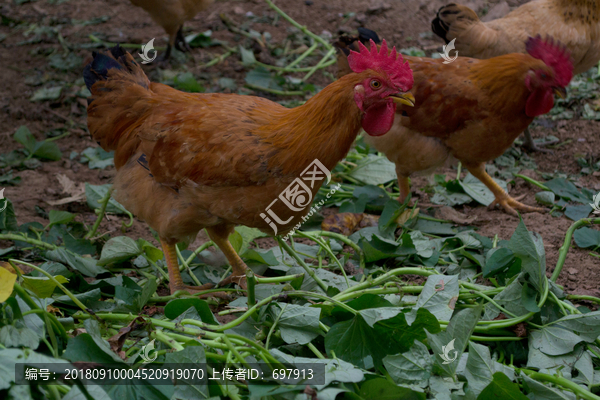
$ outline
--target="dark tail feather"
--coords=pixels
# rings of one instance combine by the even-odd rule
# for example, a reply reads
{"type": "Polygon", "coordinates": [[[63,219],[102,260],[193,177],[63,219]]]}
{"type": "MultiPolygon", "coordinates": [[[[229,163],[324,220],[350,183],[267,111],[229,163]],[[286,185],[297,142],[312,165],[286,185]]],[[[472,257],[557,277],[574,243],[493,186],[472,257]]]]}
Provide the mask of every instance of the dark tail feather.
{"type": "MultiPolygon", "coordinates": [[[[93,52],[93,59],[84,68],[83,75],[86,86],[90,92],[97,81],[107,81],[109,70],[119,70],[125,72],[125,75],[121,75],[119,79],[136,83],[146,88],[149,86],[149,82],[145,74],[140,66],[133,58],[133,57],[118,45],[102,52],[93,52]]],[[[94,97],[88,98],[88,105],[92,103],[94,97]]]]}
{"type": "Polygon", "coordinates": [[[334,45],[336,48],[340,50],[347,56],[350,54],[350,50],[359,51],[358,45],[355,43],[358,41],[362,42],[364,45],[368,45],[369,41],[372,40],[377,44],[381,44],[381,40],[375,31],[371,30],[367,28],[359,27],[357,36],[342,35],[334,45]]]}
{"type": "Polygon", "coordinates": [[[361,42],[366,45],[371,40],[373,40],[376,44],[380,44],[381,43],[381,39],[380,38],[376,32],[367,28],[359,27],[358,30],[359,35],[358,37],[361,42]]]}
{"type": "Polygon", "coordinates": [[[454,4],[450,4],[446,6],[443,6],[438,10],[436,18],[432,20],[431,24],[431,28],[434,34],[435,34],[444,40],[448,45],[449,41],[446,37],[449,29],[449,27],[440,17],[440,12],[448,6],[454,6],[454,4]]]}
{"type": "Polygon", "coordinates": [[[94,83],[99,80],[103,80],[107,78],[108,71],[111,69],[123,69],[123,65],[117,61],[118,59],[126,54],[119,45],[114,47],[109,49],[112,57],[108,56],[107,54],[94,52],[92,53],[93,59],[89,64],[85,66],[83,73],[84,81],[89,91],[94,83]]]}

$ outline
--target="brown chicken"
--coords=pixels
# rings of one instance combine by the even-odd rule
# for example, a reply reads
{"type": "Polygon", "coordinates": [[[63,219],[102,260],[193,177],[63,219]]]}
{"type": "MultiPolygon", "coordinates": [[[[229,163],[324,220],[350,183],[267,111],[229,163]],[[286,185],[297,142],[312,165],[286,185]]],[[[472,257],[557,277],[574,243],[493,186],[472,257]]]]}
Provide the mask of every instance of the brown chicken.
{"type": "MultiPolygon", "coordinates": [[[[528,37],[539,35],[549,35],[563,44],[571,52],[575,75],[588,70],[600,61],[600,0],[535,0],[523,5],[501,18],[484,23],[480,20],[475,12],[468,7],[456,4],[450,4],[441,8],[432,22],[432,30],[447,43],[456,38],[455,47],[461,56],[485,59],[511,53],[526,53],[525,43],[528,37]]],[[[528,129],[524,132],[526,139],[525,145],[533,150],[541,150],[535,146],[528,129]]]]}
{"type": "Polygon", "coordinates": [[[164,55],[164,59],[168,59],[171,53],[171,49],[174,47],[178,50],[185,52],[191,50],[183,37],[182,29],[185,22],[191,20],[200,12],[208,8],[215,0],[130,0],[133,5],[140,7],[150,14],[152,20],[162,27],[169,36],[169,40],[167,49],[164,55]]]}
{"type": "Polygon", "coordinates": [[[168,268],[171,292],[183,289],[196,292],[212,286],[190,287],[183,284],[177,262],[175,244],[181,241],[190,241],[205,227],[213,242],[225,253],[234,273],[221,284],[236,283],[244,287],[246,266],[227,240],[236,225],[255,227],[270,234],[285,234],[302,220],[323,178],[348,152],[361,127],[370,135],[384,135],[393,124],[397,105],[411,105],[415,102],[409,91],[414,83],[411,70],[394,49],[389,53],[384,41],[380,54],[375,48],[370,52],[365,48],[350,54],[349,62],[353,72],[326,87],[300,107],[289,109],[263,98],[230,94],[188,94],[149,80],[130,54],[116,47],[105,53],[94,54],[94,60],[84,69],[84,79],[92,94],[88,108],[88,128],[93,137],[106,150],[115,150],[115,198],[158,232],[168,268]]]}
{"type": "MultiPolygon", "coordinates": [[[[412,91],[415,97],[415,108],[398,107],[398,114],[389,133],[381,138],[365,137],[366,142],[385,154],[396,166],[400,191],[400,202],[410,193],[409,176],[419,172],[431,172],[443,164],[450,154],[461,161],[469,171],[489,188],[495,196],[494,204],[499,204],[509,213],[516,215],[516,209],[527,212],[543,210],[522,204],[508,195],[486,172],[484,163],[502,155],[534,117],[549,112],[554,103],[553,92],[563,92],[572,78],[573,67],[566,50],[549,39],[545,41],[538,37],[527,40],[527,54],[510,54],[487,60],[482,60],[460,57],[450,64],[443,64],[443,60],[405,56],[414,73],[414,85],[412,91]]],[[[357,45],[357,38],[343,38],[336,45],[345,53],[357,45]]],[[[339,77],[349,72],[346,57],[338,57],[339,77]]],[[[376,38],[376,34],[372,31],[361,28],[361,38],[376,38]]]]}

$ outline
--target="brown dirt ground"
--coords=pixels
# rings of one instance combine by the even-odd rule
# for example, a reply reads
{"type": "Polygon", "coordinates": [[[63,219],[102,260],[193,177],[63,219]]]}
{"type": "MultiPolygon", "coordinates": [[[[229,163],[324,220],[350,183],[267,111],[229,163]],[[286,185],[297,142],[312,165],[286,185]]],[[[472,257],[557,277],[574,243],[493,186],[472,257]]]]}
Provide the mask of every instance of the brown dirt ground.
{"type": "MultiPolygon", "coordinates": [[[[43,162],[41,168],[16,172],[22,179],[21,185],[8,187],[5,193],[14,203],[19,223],[44,220],[36,214],[35,205],[48,210],[52,208],[44,201],[61,199],[56,173],[63,173],[75,182],[110,183],[115,169],[92,170],[76,161],[67,160],[71,151],[80,152],[90,146],[96,146],[85,129],[86,115],[84,104],[66,102],[65,97],[53,102],[32,103],[28,100],[37,88],[25,84],[25,78],[35,74],[46,80],[56,78],[74,83],[81,75],[77,72],[59,74],[48,66],[47,52],[61,47],[56,39],[46,40],[36,44],[16,45],[25,39],[23,31],[0,25],[0,34],[8,35],[0,44],[0,154],[20,147],[11,137],[20,125],[26,125],[39,140],[48,130],[67,127],[71,134],[57,142],[63,153],[63,161],[43,162]],[[71,120],[75,127],[68,128],[71,120]]],[[[447,2],[438,0],[384,1],[350,0],[309,1],[294,0],[277,2],[291,17],[317,34],[327,29],[335,37],[341,32],[354,30],[359,26],[371,27],[399,48],[417,46],[429,52],[441,50],[441,41],[429,34],[431,20],[439,6],[447,2]],[[355,17],[345,18],[342,14],[356,12],[355,17]]],[[[156,46],[165,45],[164,32],[140,9],[123,0],[71,0],[58,4],[51,4],[45,0],[39,0],[18,5],[11,1],[0,3],[0,15],[11,19],[41,26],[66,24],[60,33],[68,43],[89,43],[88,35],[98,31],[105,34],[110,42],[143,43],[157,36],[156,46]],[[85,26],[68,24],[71,19],[87,20],[104,15],[111,17],[105,23],[85,26]]],[[[570,142],[551,154],[532,154],[541,172],[579,173],[575,156],[588,155],[598,156],[600,123],[580,120],[558,122],[555,129],[537,127],[533,130],[534,136],[542,136],[550,133],[570,142]]],[[[188,31],[197,33],[212,28],[213,38],[227,41],[232,45],[244,39],[228,31],[221,22],[219,14],[224,13],[233,21],[240,24],[245,21],[247,11],[257,15],[275,15],[262,1],[217,0],[210,10],[200,14],[185,26],[188,31]]],[[[597,272],[600,263],[586,251],[571,248],[560,281],[570,293],[600,295],[600,276],[597,272]]],[[[532,213],[523,216],[528,228],[542,234],[546,248],[549,273],[553,270],[564,235],[571,222],[564,217],[556,218],[546,214],[532,213]]],[[[519,221],[499,210],[489,211],[483,207],[463,206],[458,211],[479,217],[475,224],[483,235],[509,239],[519,221]]],[[[215,80],[223,76],[233,78],[241,85],[245,73],[238,57],[230,57],[218,66],[201,70],[198,66],[209,59],[209,53],[218,54],[224,51],[216,46],[205,50],[194,49],[197,64],[188,61],[186,67],[195,74],[202,73],[207,80],[215,80]]],[[[92,224],[96,217],[84,203],[72,203],[54,208],[77,213],[80,221],[92,224]]],[[[270,32],[275,43],[286,38],[288,24],[280,21],[275,27],[269,24],[253,24],[253,30],[270,32]]],[[[535,189],[520,179],[510,193],[516,196],[523,195],[525,204],[534,204],[535,189]]],[[[99,232],[118,236],[123,217],[111,216],[103,221],[99,232]]],[[[142,237],[154,241],[144,222],[136,221],[126,234],[132,237],[142,237]]],[[[413,185],[422,205],[427,205],[427,195],[416,189],[427,184],[426,178],[415,178],[413,185]]],[[[478,0],[466,3],[481,11],[494,5],[495,1],[478,0]]],[[[589,188],[600,190],[599,177],[587,177],[580,182],[589,188]]],[[[319,72],[310,81],[324,86],[330,79],[319,72]]],[[[144,66],[151,78],[157,77],[156,65],[144,66]]],[[[91,50],[74,50],[79,56],[86,58],[91,50]]],[[[526,0],[507,1],[510,6],[522,5],[526,0]]],[[[537,171],[526,171],[527,175],[542,180],[537,171]]],[[[196,244],[207,239],[201,233],[196,244]]],[[[335,68],[331,66],[328,72],[335,73],[335,68]]],[[[9,244],[0,242],[0,248],[9,244]]]]}

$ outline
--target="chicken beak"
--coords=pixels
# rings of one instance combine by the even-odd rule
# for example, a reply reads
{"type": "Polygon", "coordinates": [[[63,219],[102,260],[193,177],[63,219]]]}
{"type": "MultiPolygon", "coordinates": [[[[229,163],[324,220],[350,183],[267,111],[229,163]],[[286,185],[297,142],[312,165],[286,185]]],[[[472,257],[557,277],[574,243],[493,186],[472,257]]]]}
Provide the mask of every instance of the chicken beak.
{"type": "Polygon", "coordinates": [[[401,93],[395,94],[390,96],[392,100],[393,101],[398,104],[401,104],[413,107],[415,106],[415,99],[413,95],[409,92],[405,93],[401,93]]]}
{"type": "Polygon", "coordinates": [[[566,88],[562,87],[557,87],[555,88],[554,89],[554,93],[562,99],[564,99],[567,97],[567,93],[566,88]]]}

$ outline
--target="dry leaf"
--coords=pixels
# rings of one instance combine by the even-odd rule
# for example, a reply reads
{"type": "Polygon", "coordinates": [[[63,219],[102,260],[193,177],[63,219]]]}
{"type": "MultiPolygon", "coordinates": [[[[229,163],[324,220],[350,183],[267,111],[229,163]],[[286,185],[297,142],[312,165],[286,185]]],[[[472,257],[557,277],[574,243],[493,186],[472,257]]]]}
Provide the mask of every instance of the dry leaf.
{"type": "Polygon", "coordinates": [[[408,209],[404,210],[402,214],[396,219],[396,223],[401,226],[418,215],[420,210],[419,208],[416,208],[412,209],[408,209]]]}
{"type": "MultiPolygon", "coordinates": [[[[13,274],[16,274],[15,270],[11,264],[7,262],[3,261],[0,261],[0,267],[3,268],[4,268],[13,274]]],[[[17,266],[16,267],[20,273],[20,274],[24,274],[23,273],[22,269],[17,266]]]]}
{"type": "Polygon", "coordinates": [[[70,196],[65,198],[57,200],[45,202],[51,205],[60,205],[83,200],[85,199],[85,183],[76,183],[66,176],[66,175],[58,173],[56,176],[61,188],[62,193],[68,194],[70,196]]]}
{"type": "Polygon", "coordinates": [[[322,230],[341,234],[348,236],[358,229],[370,226],[376,226],[379,217],[368,214],[356,213],[337,213],[329,216],[323,220],[321,226],[322,230]]]}
{"type": "Polygon", "coordinates": [[[440,208],[435,211],[435,217],[439,219],[450,221],[459,224],[469,224],[474,222],[477,218],[477,216],[468,217],[468,216],[464,214],[459,212],[453,208],[448,206],[443,206],[445,207],[440,208]]]}

